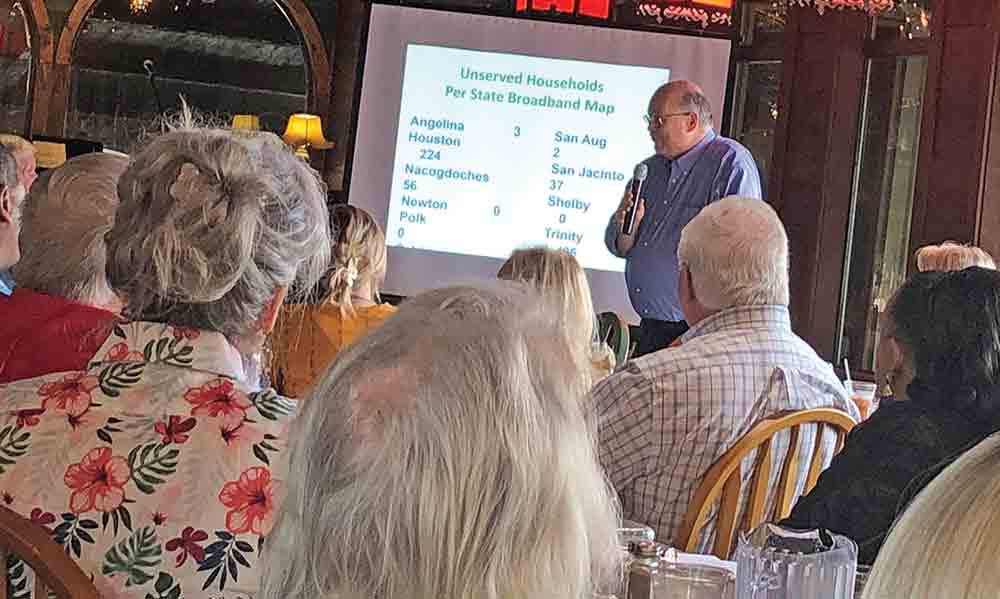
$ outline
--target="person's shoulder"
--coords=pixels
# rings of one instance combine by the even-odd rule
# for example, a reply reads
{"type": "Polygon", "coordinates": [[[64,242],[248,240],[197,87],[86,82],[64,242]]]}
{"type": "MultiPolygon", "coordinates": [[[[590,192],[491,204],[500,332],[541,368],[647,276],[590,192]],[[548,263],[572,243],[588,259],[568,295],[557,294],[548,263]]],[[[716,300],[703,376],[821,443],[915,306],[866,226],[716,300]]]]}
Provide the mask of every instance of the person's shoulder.
{"type": "Polygon", "coordinates": [[[719,149],[721,155],[725,158],[730,158],[735,161],[752,160],[752,155],[749,149],[734,139],[719,135],[715,138],[714,143],[719,149]]]}

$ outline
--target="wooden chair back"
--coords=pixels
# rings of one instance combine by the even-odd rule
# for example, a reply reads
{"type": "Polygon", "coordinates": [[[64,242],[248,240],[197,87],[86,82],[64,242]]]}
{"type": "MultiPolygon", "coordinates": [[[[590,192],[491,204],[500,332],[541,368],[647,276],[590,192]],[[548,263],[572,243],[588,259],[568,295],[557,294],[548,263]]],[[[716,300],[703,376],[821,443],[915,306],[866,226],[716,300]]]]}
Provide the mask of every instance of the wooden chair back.
{"type": "Polygon", "coordinates": [[[712,553],[721,559],[729,559],[738,535],[766,521],[776,522],[787,517],[797,496],[796,491],[801,451],[799,449],[802,425],[816,424],[812,453],[802,494],[808,493],[815,485],[823,468],[824,435],[829,428],[836,433],[835,455],[842,450],[847,435],[856,423],[848,414],[836,409],[822,408],[778,414],[761,421],[714,463],[702,479],[690,503],[675,545],[684,552],[697,552],[700,537],[714,506],[718,500],[715,537],[712,553]],[[772,442],[777,434],[790,429],[788,448],[777,481],[777,496],[772,510],[765,515],[765,508],[768,498],[772,464],[772,442]],[[755,449],[757,453],[749,482],[749,496],[741,522],[737,523],[743,488],[741,464],[755,449]]]}
{"type": "Polygon", "coordinates": [[[37,599],[46,599],[50,592],[60,599],[100,599],[100,595],[91,580],[52,538],[45,529],[5,507],[0,507],[0,599],[8,599],[8,556],[14,555],[21,559],[35,574],[33,597],[37,599]]]}
{"type": "Polygon", "coordinates": [[[629,326],[619,314],[610,311],[599,313],[598,318],[598,332],[601,340],[607,343],[615,356],[615,370],[620,369],[627,360],[630,354],[631,344],[629,326]]]}

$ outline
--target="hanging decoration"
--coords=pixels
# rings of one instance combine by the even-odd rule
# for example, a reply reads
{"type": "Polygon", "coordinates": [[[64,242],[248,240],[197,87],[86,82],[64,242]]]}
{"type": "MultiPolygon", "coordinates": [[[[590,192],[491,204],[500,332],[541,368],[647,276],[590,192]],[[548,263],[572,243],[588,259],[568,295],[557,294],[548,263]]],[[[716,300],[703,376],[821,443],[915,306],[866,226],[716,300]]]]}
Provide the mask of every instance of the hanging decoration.
{"type": "Polygon", "coordinates": [[[789,0],[791,4],[796,4],[803,7],[814,6],[821,16],[828,9],[834,9],[841,10],[845,9],[862,10],[870,14],[874,15],[878,13],[892,10],[896,3],[892,0],[789,0]]]}

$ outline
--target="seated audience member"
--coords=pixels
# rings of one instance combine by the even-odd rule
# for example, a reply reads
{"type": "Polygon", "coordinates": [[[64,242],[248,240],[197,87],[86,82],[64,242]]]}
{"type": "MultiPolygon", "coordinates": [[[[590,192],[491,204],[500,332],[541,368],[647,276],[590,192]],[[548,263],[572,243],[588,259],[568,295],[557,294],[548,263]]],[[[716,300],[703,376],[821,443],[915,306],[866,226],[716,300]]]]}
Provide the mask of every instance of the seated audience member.
{"type": "MultiPolygon", "coordinates": [[[[17,177],[27,195],[37,177],[35,151],[34,145],[19,136],[11,134],[0,134],[0,146],[9,151],[17,164],[17,177]]],[[[9,294],[14,287],[14,278],[9,269],[0,266],[0,295],[9,294]]]]}
{"type": "MultiPolygon", "coordinates": [[[[859,413],[830,364],[822,360],[808,344],[792,332],[789,315],[787,235],[775,211],[765,203],[729,197],[705,207],[681,232],[679,293],[684,315],[691,328],[682,338],[684,344],[632,360],[622,370],[599,383],[592,394],[599,417],[600,459],[621,499],[625,518],[652,526],[660,542],[673,543],[695,490],[710,466],[761,420],[777,412],[818,408],[837,408],[858,419],[859,413]]],[[[707,549],[714,526],[711,522],[701,548],[707,549]]],[[[804,481],[808,459],[802,460],[798,480],[804,481]]],[[[824,440],[832,456],[835,439],[832,434],[824,440]]],[[[802,451],[811,451],[811,442],[801,444],[802,451]]]]}
{"type": "Polygon", "coordinates": [[[0,296],[0,314],[15,314],[17,318],[0,318],[0,383],[56,372],[84,369],[111,332],[123,304],[107,282],[105,235],[111,228],[118,203],[117,183],[128,164],[127,158],[102,154],[89,154],[72,159],[57,169],[46,173],[33,187],[23,211],[20,238],[21,258],[13,271],[20,284],[10,296],[0,296]]]}
{"type": "Polygon", "coordinates": [[[977,246],[964,245],[948,241],[939,244],[924,246],[917,250],[916,255],[917,268],[919,272],[937,271],[953,271],[975,266],[992,269],[997,269],[994,260],[991,255],[977,246]]]}
{"type": "Polygon", "coordinates": [[[846,535],[859,543],[859,562],[872,564],[907,493],[918,492],[936,466],[946,464],[967,448],[1000,429],[1000,301],[1000,272],[975,267],[951,273],[930,272],[913,275],[895,294],[888,305],[886,322],[878,351],[889,368],[892,387],[908,399],[882,406],[863,424],[853,430],[842,451],[820,477],[815,488],[799,500],[785,524],[797,528],[823,527],[846,535]]]}
{"type": "Polygon", "coordinates": [[[301,599],[321,597],[344,599],[451,599],[485,597],[508,599],[583,599],[591,597],[592,583],[613,570],[616,560],[616,507],[595,455],[591,426],[585,421],[581,403],[588,377],[575,363],[555,311],[528,287],[500,282],[479,287],[454,287],[427,292],[404,303],[392,319],[340,354],[318,385],[290,431],[287,494],[265,548],[265,570],[260,599],[301,599]]]}
{"type": "Polygon", "coordinates": [[[106,236],[108,282],[126,303],[122,313],[133,322],[117,327],[84,370],[50,375],[0,386],[0,427],[16,444],[0,451],[8,462],[0,475],[0,489],[8,507],[54,529],[54,537],[93,579],[104,597],[182,596],[191,599],[253,597],[258,587],[259,542],[268,532],[280,495],[271,468],[283,468],[285,431],[295,405],[271,391],[251,392],[244,373],[244,358],[258,350],[272,326],[288,286],[299,276],[315,281],[327,264],[329,243],[325,193],[319,177],[279,141],[251,144],[220,130],[179,129],[158,137],[136,156],[118,182],[120,201],[113,226],[106,236]]]}
{"type": "Polygon", "coordinates": [[[1000,495],[1000,436],[993,435],[962,455],[931,482],[918,496],[894,525],[876,561],[864,591],[864,599],[993,599],[1000,596],[1000,570],[992,565],[1000,551],[1000,522],[989,499],[1000,495]]]}
{"type": "Polygon", "coordinates": [[[17,165],[15,160],[9,151],[0,146],[0,295],[10,296],[13,288],[13,281],[7,270],[16,263],[20,257],[19,245],[20,220],[26,193],[24,187],[19,183],[17,165]]]}
{"type": "Polygon", "coordinates": [[[26,193],[30,191],[37,178],[36,148],[33,144],[19,136],[11,134],[0,134],[0,143],[7,151],[11,153],[17,163],[18,179],[25,189],[26,193]]]}
{"type": "Polygon", "coordinates": [[[331,224],[335,238],[329,270],[314,293],[319,302],[287,305],[279,321],[272,342],[273,350],[271,376],[276,388],[287,397],[303,398],[341,350],[386,320],[396,310],[393,306],[380,303],[378,290],[385,277],[387,256],[384,234],[371,215],[359,208],[348,205],[339,205],[334,209],[331,224]]]}
{"type": "Polygon", "coordinates": [[[586,273],[574,257],[566,251],[538,247],[515,250],[498,272],[497,278],[525,282],[537,288],[560,308],[560,323],[562,328],[570,337],[570,347],[574,348],[579,358],[592,374],[592,380],[596,381],[608,375],[614,367],[614,357],[610,350],[597,336],[597,324],[586,273]]]}

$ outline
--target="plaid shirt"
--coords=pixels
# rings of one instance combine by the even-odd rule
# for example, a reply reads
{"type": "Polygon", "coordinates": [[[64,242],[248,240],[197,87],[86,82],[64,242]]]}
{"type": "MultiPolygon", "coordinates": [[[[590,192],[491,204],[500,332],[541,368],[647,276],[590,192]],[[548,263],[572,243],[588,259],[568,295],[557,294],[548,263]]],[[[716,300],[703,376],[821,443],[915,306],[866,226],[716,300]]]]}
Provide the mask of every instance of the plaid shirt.
{"type": "MultiPolygon", "coordinates": [[[[592,392],[599,419],[599,457],[621,499],[625,518],[645,523],[655,529],[660,542],[672,543],[697,486],[711,465],[762,419],[778,411],[831,407],[843,410],[856,419],[860,415],[829,363],[823,361],[807,343],[792,332],[787,306],[770,305],[730,308],[704,319],[685,333],[681,347],[670,348],[633,360],[620,372],[599,383],[592,392]]],[[[774,442],[775,461],[783,457],[788,438],[774,442]]],[[[813,435],[804,430],[801,451],[811,452],[813,435]]],[[[800,460],[799,492],[804,482],[808,461],[800,460]]],[[[827,436],[826,464],[832,457],[834,435],[827,436]]],[[[780,467],[774,467],[771,476],[776,480],[780,467]]]]}

